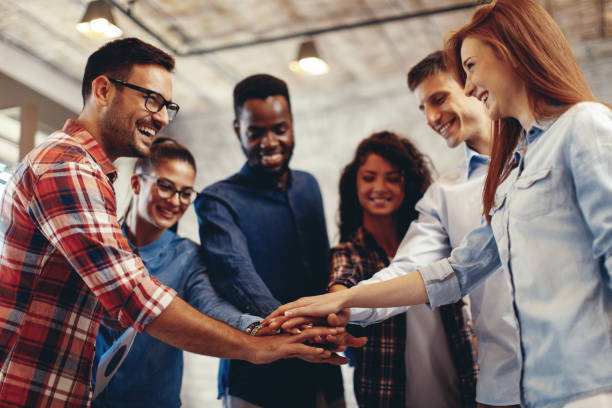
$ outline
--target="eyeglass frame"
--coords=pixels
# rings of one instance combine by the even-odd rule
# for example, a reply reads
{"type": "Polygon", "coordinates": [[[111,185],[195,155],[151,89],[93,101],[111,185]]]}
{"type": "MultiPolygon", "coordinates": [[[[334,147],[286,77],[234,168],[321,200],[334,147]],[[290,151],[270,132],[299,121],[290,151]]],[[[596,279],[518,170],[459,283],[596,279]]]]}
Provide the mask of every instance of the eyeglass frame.
{"type": "Polygon", "coordinates": [[[180,108],[178,104],[174,102],[166,100],[161,94],[155,91],[142,87],[107,76],[105,77],[112,83],[126,87],[146,94],[144,105],[146,110],[152,113],[157,113],[161,111],[165,106],[166,108],[169,122],[174,120],[180,108]],[[153,95],[158,96],[163,101],[157,110],[154,110],[147,106],[148,101],[153,95]]]}
{"type": "Polygon", "coordinates": [[[176,188],[176,185],[172,181],[165,178],[157,178],[144,173],[137,173],[138,176],[155,183],[156,190],[160,198],[170,200],[178,193],[179,198],[179,202],[184,205],[191,205],[197,198],[201,194],[191,187],[186,187],[180,190],[176,188]],[[173,185],[173,193],[165,198],[159,189],[159,182],[163,180],[173,185]],[[189,202],[184,202],[182,198],[182,194],[186,189],[190,189],[194,194],[192,194],[189,202]]]}

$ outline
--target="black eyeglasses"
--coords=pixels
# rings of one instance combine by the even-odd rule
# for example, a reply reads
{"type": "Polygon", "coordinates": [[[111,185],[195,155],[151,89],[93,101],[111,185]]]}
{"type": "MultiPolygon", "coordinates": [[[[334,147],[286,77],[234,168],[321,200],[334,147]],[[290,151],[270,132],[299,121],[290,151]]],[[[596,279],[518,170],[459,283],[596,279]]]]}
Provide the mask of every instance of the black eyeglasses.
{"type": "Polygon", "coordinates": [[[152,90],[119,80],[109,77],[107,77],[112,83],[126,87],[146,94],[145,101],[145,108],[152,113],[158,113],[164,106],[167,108],[168,118],[170,122],[175,118],[179,110],[179,105],[173,102],[167,100],[160,94],[152,90]]]}
{"type": "Polygon", "coordinates": [[[188,187],[178,190],[173,182],[167,179],[163,178],[156,178],[146,174],[140,172],[139,176],[147,180],[154,182],[156,186],[157,192],[160,198],[165,199],[171,199],[174,195],[178,193],[180,204],[188,205],[192,203],[197,198],[198,194],[193,188],[188,187]]]}

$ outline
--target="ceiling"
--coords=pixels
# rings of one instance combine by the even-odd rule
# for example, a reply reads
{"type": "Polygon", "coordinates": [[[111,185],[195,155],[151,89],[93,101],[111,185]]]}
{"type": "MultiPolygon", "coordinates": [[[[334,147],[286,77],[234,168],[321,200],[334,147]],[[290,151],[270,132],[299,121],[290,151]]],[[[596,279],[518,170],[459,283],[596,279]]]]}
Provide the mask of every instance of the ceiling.
{"type": "MultiPolygon", "coordinates": [[[[247,75],[260,72],[270,73],[287,80],[297,109],[307,109],[310,104],[342,104],[358,98],[377,96],[403,85],[396,78],[403,78],[408,68],[429,52],[440,47],[445,33],[466,23],[473,12],[472,8],[321,34],[315,37],[318,49],[330,66],[329,74],[316,77],[301,76],[289,70],[287,63],[295,57],[299,43],[306,37],[294,38],[214,52],[200,52],[210,49],[368,21],[475,3],[469,0],[219,0],[113,0],[115,20],[127,36],[136,36],[174,53],[177,58],[173,98],[181,105],[181,115],[200,115],[227,111],[231,106],[231,91],[235,83],[247,75]],[[120,10],[129,11],[136,21],[120,10]]],[[[30,56],[78,88],[87,56],[104,42],[86,38],[75,30],[75,24],[82,18],[87,0],[3,0],[0,4],[0,43],[30,56]]],[[[543,4],[563,28],[581,62],[593,62],[602,55],[612,56],[612,0],[541,0],[543,4]]],[[[609,69],[599,67],[594,75],[612,75],[609,69]]]]}

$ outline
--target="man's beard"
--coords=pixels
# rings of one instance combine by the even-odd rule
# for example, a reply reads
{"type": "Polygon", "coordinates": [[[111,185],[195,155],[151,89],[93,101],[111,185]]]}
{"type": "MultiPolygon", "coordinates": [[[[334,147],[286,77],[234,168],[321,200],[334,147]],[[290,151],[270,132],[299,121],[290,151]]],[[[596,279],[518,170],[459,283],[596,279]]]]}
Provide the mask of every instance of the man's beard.
{"type": "Polygon", "coordinates": [[[137,130],[138,124],[133,130],[129,124],[129,119],[120,113],[123,111],[115,99],[111,104],[110,108],[101,119],[101,131],[105,142],[106,148],[113,152],[114,157],[147,157],[150,153],[148,149],[145,151],[137,145],[134,135],[137,130]]]}

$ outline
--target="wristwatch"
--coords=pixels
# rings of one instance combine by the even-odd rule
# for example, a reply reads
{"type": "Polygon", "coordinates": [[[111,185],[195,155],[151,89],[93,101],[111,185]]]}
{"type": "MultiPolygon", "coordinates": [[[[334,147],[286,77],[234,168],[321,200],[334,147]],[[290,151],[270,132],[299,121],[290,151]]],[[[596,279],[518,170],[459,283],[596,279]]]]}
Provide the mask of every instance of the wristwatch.
{"type": "Polygon", "coordinates": [[[252,336],[256,336],[257,332],[260,330],[261,326],[262,328],[261,321],[257,321],[252,323],[245,329],[246,333],[252,336]]]}

